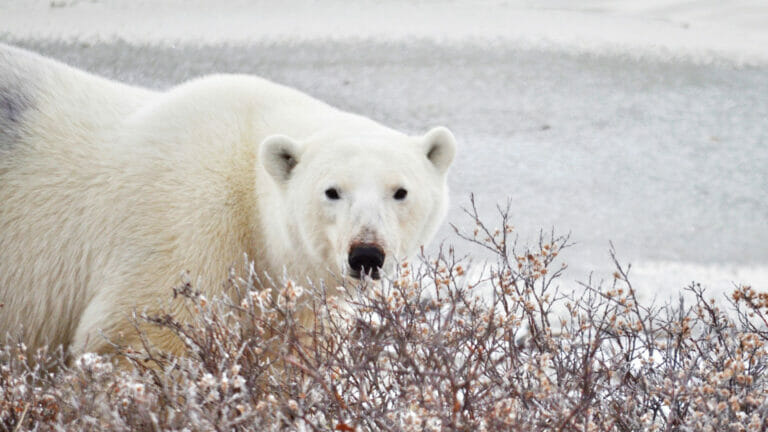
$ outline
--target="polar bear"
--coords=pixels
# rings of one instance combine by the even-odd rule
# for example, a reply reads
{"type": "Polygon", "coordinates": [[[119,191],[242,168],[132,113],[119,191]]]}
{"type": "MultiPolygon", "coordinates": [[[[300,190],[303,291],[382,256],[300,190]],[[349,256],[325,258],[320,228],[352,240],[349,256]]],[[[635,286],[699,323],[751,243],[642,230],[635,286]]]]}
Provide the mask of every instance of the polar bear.
{"type": "MultiPolygon", "coordinates": [[[[137,343],[128,335],[130,311],[151,310],[167,303],[171,287],[178,286],[180,274],[185,270],[203,293],[212,297],[223,290],[230,267],[248,256],[258,271],[317,282],[338,276],[376,278],[431,239],[445,215],[448,201],[447,176],[457,146],[450,130],[437,126],[421,136],[409,136],[364,117],[339,110],[300,92],[255,76],[217,75],[196,79],[160,93],[100,78],[20,49],[0,44],[0,304],[0,334],[15,333],[23,326],[24,341],[31,349],[47,344],[62,345],[72,353],[112,351],[107,339],[125,338],[124,343],[137,343]]],[[[182,342],[163,332],[148,334],[157,347],[180,353],[182,342]]],[[[186,312],[179,307],[175,312],[183,319],[186,312]]]]}

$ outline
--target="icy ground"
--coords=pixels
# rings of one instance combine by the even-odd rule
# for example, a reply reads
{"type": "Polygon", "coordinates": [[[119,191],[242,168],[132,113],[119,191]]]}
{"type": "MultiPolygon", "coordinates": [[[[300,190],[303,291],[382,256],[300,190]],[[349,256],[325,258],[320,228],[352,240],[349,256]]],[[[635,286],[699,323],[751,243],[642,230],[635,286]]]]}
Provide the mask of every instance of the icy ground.
{"type": "MultiPolygon", "coordinates": [[[[254,73],[296,87],[340,107],[417,134],[438,123],[451,127],[460,142],[460,153],[451,180],[453,205],[448,221],[465,226],[460,208],[473,191],[487,220],[493,221],[494,206],[512,198],[513,220],[524,242],[532,240],[540,229],[571,233],[577,245],[564,255],[570,265],[567,280],[585,280],[592,269],[599,276],[611,274],[607,243],[612,239],[622,260],[633,263],[634,280],[645,296],[669,296],[694,279],[717,292],[726,292],[734,282],[768,288],[768,1],[679,1],[665,0],[583,1],[430,1],[358,2],[293,0],[279,2],[125,1],[0,1],[0,40],[35,50],[104,76],[161,89],[210,71],[254,73]]],[[[438,236],[452,238],[447,225],[438,236]]]]}

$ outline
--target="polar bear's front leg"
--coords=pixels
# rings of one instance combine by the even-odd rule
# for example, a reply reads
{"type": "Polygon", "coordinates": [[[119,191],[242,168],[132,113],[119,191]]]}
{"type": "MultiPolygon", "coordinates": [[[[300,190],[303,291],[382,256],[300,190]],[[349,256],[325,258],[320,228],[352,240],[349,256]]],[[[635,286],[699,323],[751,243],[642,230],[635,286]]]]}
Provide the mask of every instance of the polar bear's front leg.
{"type": "Polygon", "coordinates": [[[111,351],[106,347],[112,347],[108,340],[118,333],[119,329],[120,315],[114,311],[113,301],[110,301],[109,295],[101,293],[95,296],[87,305],[82,315],[73,339],[69,346],[69,354],[71,359],[78,358],[82,353],[91,352],[105,353],[111,351]]]}
{"type": "MultiPolygon", "coordinates": [[[[138,315],[143,312],[153,312],[140,305],[135,305],[131,308],[122,308],[112,295],[110,290],[104,290],[102,294],[96,295],[86,307],[69,348],[69,355],[70,361],[87,352],[94,352],[100,354],[114,354],[118,347],[129,347],[135,350],[142,350],[144,346],[143,339],[147,341],[151,349],[168,352],[179,355],[184,353],[184,344],[177,336],[167,329],[151,324],[142,322],[138,315]]],[[[124,364],[123,360],[117,363],[124,364]]]]}

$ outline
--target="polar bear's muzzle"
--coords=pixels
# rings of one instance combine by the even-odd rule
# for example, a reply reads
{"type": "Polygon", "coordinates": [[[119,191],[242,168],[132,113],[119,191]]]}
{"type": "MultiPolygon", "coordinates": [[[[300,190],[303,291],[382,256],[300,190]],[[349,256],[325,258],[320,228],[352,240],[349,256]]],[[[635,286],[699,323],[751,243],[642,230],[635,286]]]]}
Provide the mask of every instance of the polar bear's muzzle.
{"type": "Polygon", "coordinates": [[[374,279],[379,279],[380,276],[379,271],[384,263],[385,257],[385,253],[378,245],[369,243],[353,244],[348,255],[348,260],[351,270],[350,275],[359,280],[364,273],[374,279]]]}

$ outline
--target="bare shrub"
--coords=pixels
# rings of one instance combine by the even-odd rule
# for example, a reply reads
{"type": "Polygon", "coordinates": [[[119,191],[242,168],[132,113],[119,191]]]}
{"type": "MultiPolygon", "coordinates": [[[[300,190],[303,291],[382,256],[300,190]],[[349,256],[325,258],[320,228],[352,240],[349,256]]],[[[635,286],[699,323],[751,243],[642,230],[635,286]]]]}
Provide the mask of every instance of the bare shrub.
{"type": "Polygon", "coordinates": [[[187,346],[186,357],[176,357],[145,344],[142,350],[121,347],[120,361],[133,367],[117,369],[109,359],[87,354],[64,366],[61,353],[28,353],[22,343],[11,341],[0,349],[0,430],[177,430],[498,431],[765,431],[768,427],[767,378],[768,294],[737,285],[726,306],[707,298],[699,284],[687,287],[691,299],[657,306],[640,304],[629,278],[630,266],[623,267],[612,253],[616,271],[610,283],[587,283],[566,293],[557,283],[565,266],[559,259],[569,244],[567,236],[543,235],[534,247],[517,246],[507,208],[500,208],[500,228],[494,229],[479,220],[473,199],[467,213],[475,222],[469,232],[457,230],[457,237],[492,252],[495,259],[475,277],[467,277],[468,263],[448,248],[434,256],[421,256],[416,264],[402,263],[392,280],[315,287],[289,280],[274,281],[257,274],[252,267],[232,272],[228,296],[207,300],[187,281],[172,292],[196,312],[194,322],[181,322],[168,313],[136,314],[136,332],[144,325],[162,326],[181,338],[187,346]],[[307,309],[315,319],[305,320],[307,309]]]}

